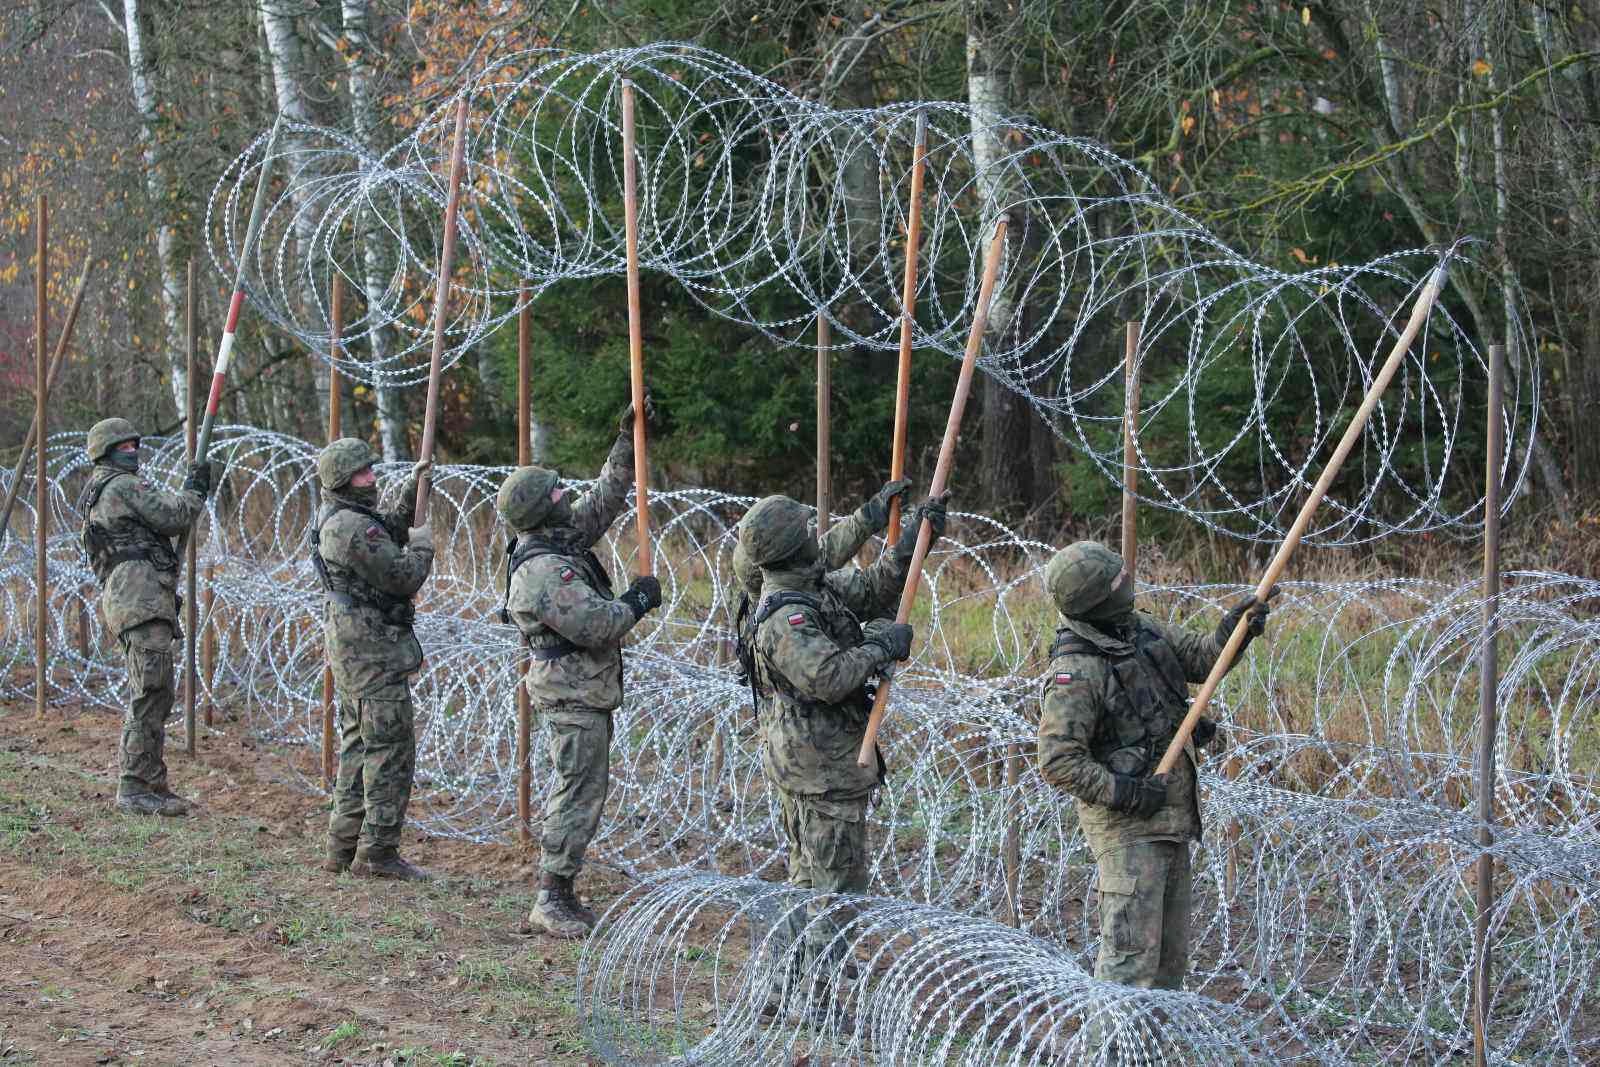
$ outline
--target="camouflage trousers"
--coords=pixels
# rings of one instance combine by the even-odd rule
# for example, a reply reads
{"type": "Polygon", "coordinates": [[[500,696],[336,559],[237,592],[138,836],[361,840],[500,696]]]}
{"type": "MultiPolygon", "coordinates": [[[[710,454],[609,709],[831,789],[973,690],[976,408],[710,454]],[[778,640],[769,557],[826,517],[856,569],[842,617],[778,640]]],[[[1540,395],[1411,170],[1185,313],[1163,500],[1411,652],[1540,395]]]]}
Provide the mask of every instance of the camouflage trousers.
{"type": "Polygon", "coordinates": [[[1120,845],[1098,853],[1101,939],[1094,977],[1140,988],[1181,989],[1188,965],[1192,878],[1189,843],[1167,841],[1145,841],[1120,845]]]}
{"type": "Polygon", "coordinates": [[[613,731],[612,714],[607,711],[562,709],[542,712],[549,738],[554,781],[545,798],[541,836],[541,871],[570,879],[580,872],[586,850],[598,828],[609,789],[609,749],[613,731]]]}
{"type": "Polygon", "coordinates": [[[120,776],[118,787],[118,796],[134,796],[167,790],[167,770],[164,760],[165,723],[174,706],[174,629],[167,622],[155,620],[129,628],[121,637],[126,658],[129,686],[129,702],[123,721],[119,749],[120,776]]]}
{"type": "MultiPolygon", "coordinates": [[[[822,894],[864,892],[868,886],[866,846],[866,799],[831,801],[798,796],[779,789],[782,825],[787,838],[789,882],[799,888],[818,891],[822,894]]],[[[827,895],[819,895],[807,904],[804,912],[789,911],[775,939],[777,951],[783,952],[802,937],[806,938],[800,962],[803,973],[815,974],[818,967],[836,967],[843,962],[847,946],[842,938],[836,937],[854,916],[854,908],[840,905],[827,895]]]]}
{"type": "Polygon", "coordinates": [[[369,847],[398,847],[413,784],[415,760],[414,710],[408,685],[403,680],[384,685],[362,696],[338,693],[340,736],[339,766],[329,830],[331,848],[348,852],[356,848],[358,842],[369,847]]]}

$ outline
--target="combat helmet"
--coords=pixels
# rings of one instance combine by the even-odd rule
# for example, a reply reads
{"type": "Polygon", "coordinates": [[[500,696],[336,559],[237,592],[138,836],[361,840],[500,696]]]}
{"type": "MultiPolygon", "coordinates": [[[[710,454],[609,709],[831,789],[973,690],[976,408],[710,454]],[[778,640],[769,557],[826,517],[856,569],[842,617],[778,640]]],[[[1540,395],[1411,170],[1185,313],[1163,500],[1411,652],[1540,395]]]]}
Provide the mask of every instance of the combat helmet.
{"type": "Polygon", "coordinates": [[[98,462],[119,444],[129,440],[139,441],[141,435],[130,421],[119,417],[112,417],[97,422],[88,432],[86,446],[89,457],[92,462],[98,462]]]}
{"type": "Polygon", "coordinates": [[[341,438],[327,445],[319,455],[317,464],[319,483],[324,490],[335,491],[346,485],[355,474],[375,463],[377,458],[366,441],[354,438],[341,438]]]}
{"type": "Polygon", "coordinates": [[[739,524],[739,544],[750,565],[760,568],[781,562],[795,555],[807,541],[813,540],[810,509],[787,496],[775,495],[764,498],[751,507],[739,524]]]}
{"type": "Polygon", "coordinates": [[[742,538],[735,543],[732,555],[732,567],[736,580],[743,591],[753,598],[759,598],[763,580],[760,568],[753,564],[745,550],[742,538]]]}
{"type": "Polygon", "coordinates": [[[560,482],[558,471],[538,466],[526,466],[518,469],[506,478],[496,496],[496,508],[502,518],[514,532],[536,529],[553,507],[550,495],[560,482]]]}
{"type": "Polygon", "coordinates": [[[1079,541],[1061,550],[1048,562],[1044,577],[1046,587],[1061,614],[1070,617],[1084,617],[1111,597],[1113,586],[1125,567],[1119,555],[1098,542],[1079,541]]]}

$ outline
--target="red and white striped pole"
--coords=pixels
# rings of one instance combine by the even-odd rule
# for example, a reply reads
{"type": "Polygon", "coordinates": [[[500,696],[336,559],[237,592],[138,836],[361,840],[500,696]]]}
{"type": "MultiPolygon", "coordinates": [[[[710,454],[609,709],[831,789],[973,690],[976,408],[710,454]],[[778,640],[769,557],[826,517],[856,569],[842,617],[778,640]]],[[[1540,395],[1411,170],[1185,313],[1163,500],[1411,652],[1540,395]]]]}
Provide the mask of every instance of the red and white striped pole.
{"type": "Polygon", "coordinates": [[[202,463],[207,455],[215,417],[229,366],[244,298],[244,272],[258,238],[263,216],[270,175],[272,154],[282,121],[280,116],[267,140],[249,221],[237,264],[235,282],[225,327],[220,343],[202,425],[195,445],[195,460],[202,463]]]}

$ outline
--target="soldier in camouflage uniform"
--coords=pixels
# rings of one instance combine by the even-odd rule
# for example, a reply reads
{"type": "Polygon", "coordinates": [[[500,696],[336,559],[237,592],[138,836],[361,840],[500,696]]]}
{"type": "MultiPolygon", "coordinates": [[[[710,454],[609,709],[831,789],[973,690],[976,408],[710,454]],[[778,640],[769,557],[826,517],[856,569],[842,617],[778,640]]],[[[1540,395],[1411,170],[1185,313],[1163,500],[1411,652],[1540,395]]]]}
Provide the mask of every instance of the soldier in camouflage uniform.
{"type": "Polygon", "coordinates": [[[1047,783],[1076,797],[1080,824],[1097,863],[1102,933],[1095,977],[1141,988],[1180,989],[1187,969],[1191,896],[1190,841],[1199,839],[1201,828],[1195,751],[1217,736],[1216,723],[1202,717],[1172,774],[1152,774],[1189,708],[1188,684],[1203,682],[1241,618],[1249,615],[1245,646],[1263,632],[1269,605],[1250,597],[1226,613],[1212,634],[1194,634],[1134,610],[1134,582],[1117,554],[1094,542],[1078,542],[1057,553],[1046,567],[1045,583],[1064,620],[1051,649],[1051,670],[1044,680],[1039,745],[1040,772],[1047,783]]]}
{"type": "Polygon", "coordinates": [[[325,588],[325,647],[337,691],[341,737],[339,763],[324,871],[367,877],[425,881],[431,873],[400,858],[398,849],[413,782],[415,755],[414,714],[409,682],[422,665],[422,650],[413,630],[413,597],[431,572],[434,552],[430,525],[411,527],[418,480],[429,464],[416,464],[389,511],[379,511],[373,452],[364,441],[347,437],[328,444],[318,458],[318,479],[324,496],[312,535],[313,561],[325,588]]]}
{"type": "MultiPolygon", "coordinates": [[[[865,891],[868,881],[865,822],[867,799],[885,778],[881,752],[876,767],[861,769],[856,763],[871,705],[868,683],[891,663],[909,658],[912,627],[889,620],[906,579],[920,521],[927,516],[935,539],[944,533],[946,497],[928,500],[911,514],[906,533],[868,569],[827,570],[810,524],[811,510],[788,497],[770,496],[755,504],[740,523],[740,546],[746,558],[761,569],[762,595],[755,612],[753,647],[744,651],[759,702],[765,704],[763,766],[779,795],[782,825],[788,841],[790,883],[827,894],[865,891]]],[[[798,973],[849,966],[839,957],[843,945],[833,937],[848,919],[824,894],[808,904],[805,916],[790,914],[775,939],[780,953],[809,928],[798,973]]],[[[890,485],[885,492],[905,492],[904,488],[890,485]]]]}
{"type": "Polygon", "coordinates": [[[502,618],[517,625],[532,655],[524,683],[548,730],[555,783],[545,800],[541,838],[541,884],[528,924],[559,938],[583,938],[596,921],[593,913],[579,904],[572,885],[600,821],[609,786],[609,748],[613,730],[612,712],[622,703],[622,638],[652,609],[661,605],[661,586],[654,576],[638,576],[624,593],[615,596],[609,578],[592,549],[622,510],[634,477],[632,441],[633,409],[630,404],[619,419],[619,434],[593,487],[573,504],[561,487],[559,472],[536,466],[522,467],[507,478],[497,496],[497,510],[514,534],[508,549],[507,604],[502,618]]]}
{"type": "MultiPolygon", "coordinates": [[[[831,525],[828,531],[819,538],[819,556],[827,573],[846,567],[853,559],[858,550],[872,537],[883,532],[887,527],[891,503],[898,500],[903,507],[912,483],[909,478],[889,482],[845,519],[831,525]]],[[[749,560],[741,542],[736,541],[732,556],[733,571],[742,589],[738,614],[741,619],[748,615],[748,609],[760,598],[762,585],[761,570],[749,560]]]]}
{"type": "Polygon", "coordinates": [[[130,693],[120,741],[120,770],[116,806],[121,812],[173,816],[187,814],[190,804],[169,790],[164,754],[165,722],[174,705],[173,645],[178,626],[178,559],[171,539],[189,528],[202,509],[210,487],[210,465],[193,463],[181,493],[170,493],[139,477],[139,432],[125,419],[111,418],[99,422],[89,431],[86,450],[95,467],[78,506],[83,517],[82,542],[101,591],[101,606],[108,631],[118,637],[126,655],[130,693]]]}

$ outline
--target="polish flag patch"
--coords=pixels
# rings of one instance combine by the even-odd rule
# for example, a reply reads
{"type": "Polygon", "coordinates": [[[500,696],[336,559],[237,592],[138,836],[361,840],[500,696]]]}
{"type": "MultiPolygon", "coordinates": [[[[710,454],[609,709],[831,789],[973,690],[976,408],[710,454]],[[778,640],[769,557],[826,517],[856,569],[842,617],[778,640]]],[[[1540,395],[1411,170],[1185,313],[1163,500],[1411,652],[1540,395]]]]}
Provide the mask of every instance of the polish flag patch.
{"type": "Polygon", "coordinates": [[[365,535],[368,540],[376,540],[382,536],[383,532],[382,528],[376,524],[372,524],[366,528],[365,535]]]}
{"type": "Polygon", "coordinates": [[[570,583],[576,576],[575,570],[568,568],[563,568],[560,573],[560,578],[563,583],[570,583]]]}
{"type": "Polygon", "coordinates": [[[787,617],[788,624],[794,627],[798,627],[804,625],[806,621],[805,616],[801,612],[796,612],[787,617]]]}
{"type": "Polygon", "coordinates": [[[1064,672],[1055,674],[1055,684],[1060,685],[1066,685],[1072,682],[1074,678],[1073,674],[1069,672],[1064,672]]]}

